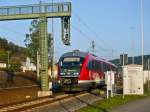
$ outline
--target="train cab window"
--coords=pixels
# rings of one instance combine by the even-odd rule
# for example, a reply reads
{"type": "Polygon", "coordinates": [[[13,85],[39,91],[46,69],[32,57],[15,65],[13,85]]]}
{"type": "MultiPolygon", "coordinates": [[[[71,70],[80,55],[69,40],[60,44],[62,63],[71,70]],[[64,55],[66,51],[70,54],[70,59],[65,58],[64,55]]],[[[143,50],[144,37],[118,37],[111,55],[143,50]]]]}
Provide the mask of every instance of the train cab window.
{"type": "Polygon", "coordinates": [[[62,67],[75,67],[80,66],[81,67],[84,61],[84,58],[80,57],[66,57],[62,59],[61,58],[60,65],[62,67]]]}

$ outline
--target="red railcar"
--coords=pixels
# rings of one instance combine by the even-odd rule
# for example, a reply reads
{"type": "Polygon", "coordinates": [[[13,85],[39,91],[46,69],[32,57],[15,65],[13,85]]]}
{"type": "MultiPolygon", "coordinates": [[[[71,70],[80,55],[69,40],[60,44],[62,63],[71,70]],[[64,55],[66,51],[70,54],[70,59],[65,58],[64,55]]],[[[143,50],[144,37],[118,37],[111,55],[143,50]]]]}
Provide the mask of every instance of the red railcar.
{"type": "Polygon", "coordinates": [[[83,52],[77,50],[63,54],[60,58],[58,66],[59,66],[58,74],[62,88],[66,91],[86,90],[91,88],[99,86],[100,87],[105,86],[105,73],[106,71],[115,70],[116,68],[117,67],[113,64],[107,61],[89,53],[83,52]]]}

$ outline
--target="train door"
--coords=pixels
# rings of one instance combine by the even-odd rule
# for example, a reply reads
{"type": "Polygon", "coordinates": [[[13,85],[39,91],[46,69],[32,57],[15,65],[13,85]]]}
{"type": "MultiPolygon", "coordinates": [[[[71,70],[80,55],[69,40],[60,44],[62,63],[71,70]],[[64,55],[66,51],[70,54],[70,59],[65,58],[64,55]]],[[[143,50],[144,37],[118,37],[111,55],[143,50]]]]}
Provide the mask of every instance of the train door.
{"type": "Polygon", "coordinates": [[[101,65],[100,61],[94,60],[92,62],[92,80],[97,83],[99,83],[101,79],[101,65]]]}
{"type": "Polygon", "coordinates": [[[101,66],[100,76],[101,78],[101,85],[105,85],[105,74],[106,70],[105,67],[105,63],[101,61],[100,65],[101,63],[100,67],[101,66]]]}

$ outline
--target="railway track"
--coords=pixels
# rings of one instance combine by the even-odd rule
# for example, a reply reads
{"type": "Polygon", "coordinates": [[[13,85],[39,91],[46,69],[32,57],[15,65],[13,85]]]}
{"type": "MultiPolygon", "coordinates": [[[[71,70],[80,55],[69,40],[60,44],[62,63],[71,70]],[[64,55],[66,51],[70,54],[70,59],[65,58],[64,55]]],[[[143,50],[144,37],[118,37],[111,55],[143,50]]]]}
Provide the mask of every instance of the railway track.
{"type": "MultiPolygon", "coordinates": [[[[75,99],[79,101],[80,101],[80,97],[83,97],[84,95],[84,100],[79,103],[76,103],[78,104],[83,103],[89,100],[90,103],[92,98],[93,100],[94,98],[94,101],[98,100],[99,98],[102,99],[104,98],[100,97],[99,97],[98,93],[93,92],[89,93],[85,91],[77,93],[70,93],[66,94],[64,93],[60,93],[50,96],[46,97],[31,101],[25,102],[18,104],[16,104],[8,106],[1,108],[0,107],[0,112],[33,112],[37,110],[40,112],[39,109],[47,107],[49,108],[50,107],[56,108],[53,110],[60,108],[56,106],[51,106],[54,105],[56,103],[64,102],[66,101],[71,102],[68,104],[73,103],[73,99],[75,99]],[[88,94],[93,95],[93,96],[87,96],[90,95],[88,94]],[[92,97],[94,96],[98,96],[96,97],[92,97]]],[[[76,104],[76,107],[74,108],[77,108],[81,105],[77,106],[76,104]]],[[[71,107],[75,106],[74,105],[70,106],[71,107]]],[[[85,103],[84,105],[87,105],[88,103],[87,104],[85,103]]],[[[40,111],[43,112],[43,111],[44,110],[40,111]]]]}
{"type": "Polygon", "coordinates": [[[95,93],[93,90],[92,92],[88,93],[90,92],[86,92],[76,95],[75,95],[69,98],[64,99],[48,104],[41,106],[26,110],[23,112],[73,112],[83,107],[88,106],[88,105],[93,106],[92,103],[96,102],[97,101],[103,100],[104,99],[99,93],[95,93]]]}
{"type": "Polygon", "coordinates": [[[16,86],[5,88],[0,88],[0,97],[1,95],[0,100],[0,108],[4,106],[8,106],[18,102],[29,101],[30,101],[37,98],[38,96],[37,92],[41,89],[40,88],[38,85],[19,85],[21,86],[16,86]]]}
{"type": "Polygon", "coordinates": [[[22,103],[18,104],[16,104],[8,106],[1,108],[0,107],[0,112],[18,112],[23,111],[25,112],[25,110],[34,108],[40,106],[48,104],[61,100],[77,96],[86,93],[84,92],[79,92],[81,93],[73,94],[65,94],[61,93],[60,95],[60,92],[58,96],[58,94],[53,96],[50,96],[42,98],[35,100],[22,103]]]}
{"type": "Polygon", "coordinates": [[[0,91],[5,90],[11,90],[15,89],[26,88],[39,87],[39,85],[29,85],[27,86],[18,86],[5,88],[0,88],[0,91]]]}

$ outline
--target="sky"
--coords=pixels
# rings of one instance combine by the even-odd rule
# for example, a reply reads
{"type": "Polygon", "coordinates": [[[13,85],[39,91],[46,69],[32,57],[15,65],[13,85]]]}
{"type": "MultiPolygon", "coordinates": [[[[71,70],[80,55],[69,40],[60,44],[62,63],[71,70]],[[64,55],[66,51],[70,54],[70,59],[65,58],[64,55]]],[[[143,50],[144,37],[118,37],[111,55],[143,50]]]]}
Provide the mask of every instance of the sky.
{"type": "MultiPolygon", "coordinates": [[[[140,15],[140,0],[83,0],[53,0],[54,2],[68,2],[68,1],[72,3],[71,29],[71,46],[66,46],[62,44],[61,39],[61,24],[60,18],[54,19],[54,27],[55,49],[55,56],[57,60],[63,53],[76,49],[84,51],[89,51],[91,46],[91,42],[95,40],[95,54],[103,58],[110,59],[118,58],[121,53],[126,53],[130,56],[135,55],[141,55],[141,25],[140,20],[141,22],[140,15]]],[[[25,39],[25,34],[29,32],[29,29],[31,20],[14,20],[12,21],[0,21],[0,36],[6,38],[11,41],[19,45],[24,46],[23,40],[25,39]]],[[[150,39],[150,13],[149,15],[150,7],[150,0],[143,0],[143,14],[144,20],[143,18],[144,26],[144,54],[150,54],[150,49],[149,45],[150,39]]],[[[24,5],[25,4],[35,4],[39,3],[39,0],[0,0],[0,6],[24,5]]],[[[51,19],[48,19],[48,32],[51,33],[51,19]]],[[[42,0],[43,3],[49,3],[53,1],[51,0],[42,0]]]]}

